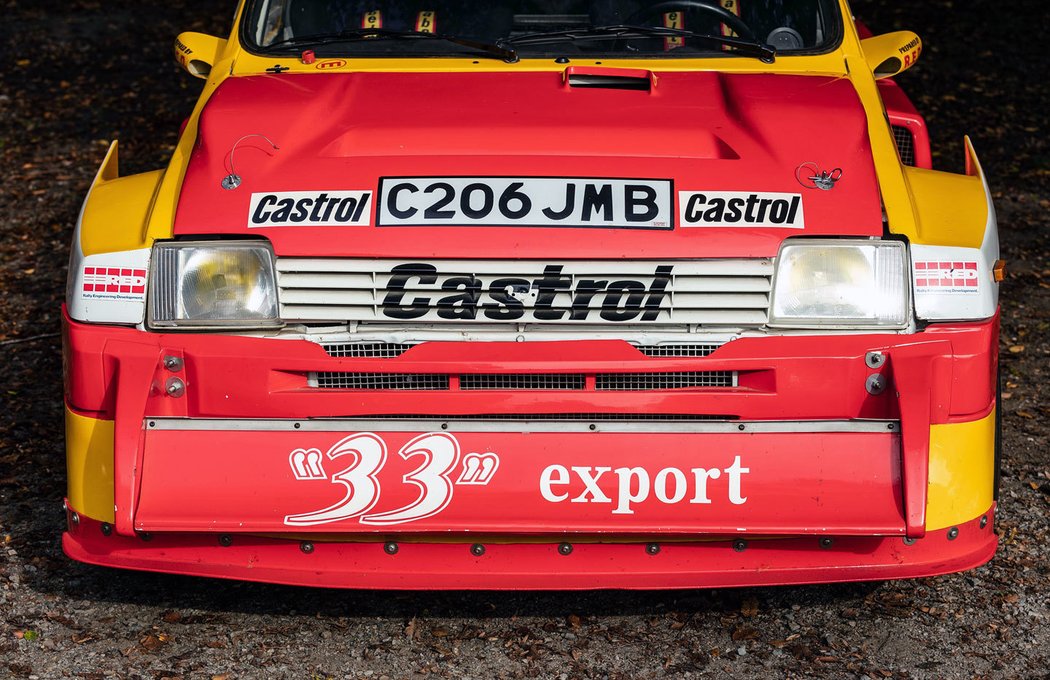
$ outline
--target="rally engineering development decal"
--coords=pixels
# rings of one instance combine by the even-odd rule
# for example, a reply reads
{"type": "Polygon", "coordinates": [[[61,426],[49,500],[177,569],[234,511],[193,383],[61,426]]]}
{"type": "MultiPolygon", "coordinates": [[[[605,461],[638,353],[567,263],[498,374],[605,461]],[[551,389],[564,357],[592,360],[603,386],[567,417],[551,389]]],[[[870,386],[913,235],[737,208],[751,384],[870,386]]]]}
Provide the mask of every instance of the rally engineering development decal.
{"type": "Polygon", "coordinates": [[[248,228],[269,227],[350,226],[370,226],[371,211],[370,206],[372,191],[331,191],[321,192],[274,192],[252,193],[248,224],[248,228]]]}
{"type": "Polygon", "coordinates": [[[709,191],[703,192],[683,191],[679,193],[680,221],[681,227],[757,227],[802,229],[806,226],[801,194],[749,192],[723,192],[709,191]]]}
{"type": "Polygon", "coordinates": [[[81,297],[87,299],[143,301],[146,294],[146,269],[126,267],[86,266],[83,268],[81,297]]]}
{"type": "Polygon", "coordinates": [[[630,228],[664,230],[673,230],[673,188],[671,180],[575,178],[455,177],[389,177],[380,179],[377,226],[494,226],[630,228]]]}
{"type": "Polygon", "coordinates": [[[974,261],[963,262],[957,261],[915,261],[913,266],[915,291],[918,294],[977,294],[980,288],[979,284],[978,263],[974,261]]]}

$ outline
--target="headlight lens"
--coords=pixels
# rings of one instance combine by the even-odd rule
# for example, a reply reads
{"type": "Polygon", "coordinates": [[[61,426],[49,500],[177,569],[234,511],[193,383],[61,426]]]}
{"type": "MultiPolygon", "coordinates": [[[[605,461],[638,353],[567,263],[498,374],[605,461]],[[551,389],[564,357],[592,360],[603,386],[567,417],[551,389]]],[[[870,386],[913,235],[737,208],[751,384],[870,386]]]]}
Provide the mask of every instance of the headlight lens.
{"type": "Polygon", "coordinates": [[[247,243],[168,243],[155,245],[151,281],[150,326],[166,328],[195,327],[271,327],[280,325],[272,251],[268,246],[253,242],[247,243]]]}
{"type": "Polygon", "coordinates": [[[899,242],[810,241],[783,244],[777,262],[771,316],[771,325],[797,327],[819,327],[838,326],[861,327],[902,327],[907,324],[908,284],[906,277],[904,244],[899,242]]]}

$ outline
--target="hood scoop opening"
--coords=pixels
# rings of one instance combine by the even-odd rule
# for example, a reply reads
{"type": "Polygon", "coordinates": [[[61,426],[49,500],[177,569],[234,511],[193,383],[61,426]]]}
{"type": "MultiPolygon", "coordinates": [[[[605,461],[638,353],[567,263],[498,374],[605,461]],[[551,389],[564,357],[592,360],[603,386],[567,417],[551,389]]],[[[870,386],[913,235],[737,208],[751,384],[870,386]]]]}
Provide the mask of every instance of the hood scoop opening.
{"type": "Polygon", "coordinates": [[[651,71],[636,69],[605,68],[600,67],[570,67],[565,70],[563,76],[563,81],[568,88],[577,89],[604,89],[651,92],[656,86],[656,77],[651,71]]]}

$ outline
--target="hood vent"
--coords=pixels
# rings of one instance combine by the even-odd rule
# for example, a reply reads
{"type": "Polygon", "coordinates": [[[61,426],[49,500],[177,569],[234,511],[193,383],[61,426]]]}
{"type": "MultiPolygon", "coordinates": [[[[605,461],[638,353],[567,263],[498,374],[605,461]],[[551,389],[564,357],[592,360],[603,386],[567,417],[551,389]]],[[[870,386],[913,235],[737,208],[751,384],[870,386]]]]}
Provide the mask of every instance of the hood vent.
{"type": "Polygon", "coordinates": [[[570,67],[565,70],[563,78],[567,86],[571,88],[623,90],[650,92],[655,86],[655,76],[651,71],[636,69],[606,68],[599,67],[570,67]]]}

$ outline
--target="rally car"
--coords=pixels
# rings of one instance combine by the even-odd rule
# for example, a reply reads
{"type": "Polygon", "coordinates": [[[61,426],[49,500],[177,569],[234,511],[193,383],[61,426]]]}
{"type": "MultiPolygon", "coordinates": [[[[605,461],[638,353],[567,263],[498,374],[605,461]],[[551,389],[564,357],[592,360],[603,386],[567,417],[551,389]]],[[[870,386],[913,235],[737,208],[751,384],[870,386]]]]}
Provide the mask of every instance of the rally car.
{"type": "Polygon", "coordinates": [[[184,32],[174,44],[177,62],[206,83],[166,169],[121,177],[115,141],[101,165],[75,229],[64,315],[68,481],[64,550],[75,560],[115,567],[294,584],[357,588],[688,588],[918,577],[973,568],[996,552],[998,293],[1002,272],[995,215],[981,165],[967,140],[964,174],[933,170],[925,121],[891,78],[917,61],[923,44],[911,31],[873,36],[854,21],[845,0],[360,0],[242,0],[229,38],[184,32]]]}

